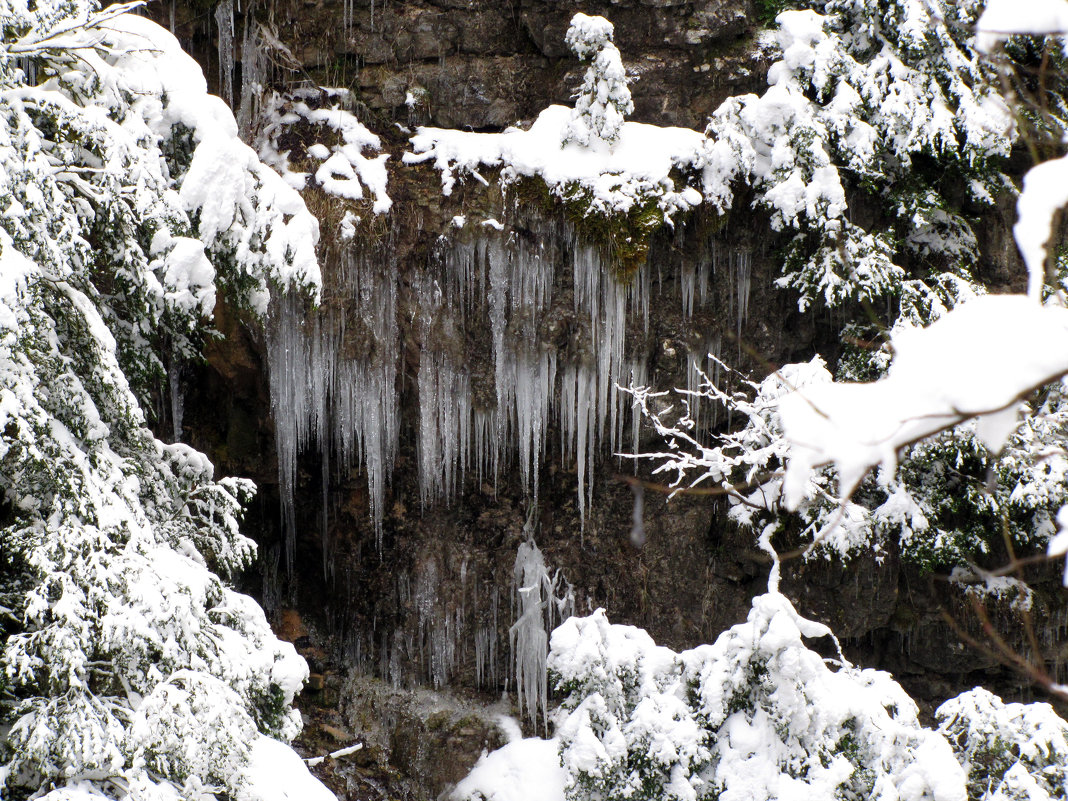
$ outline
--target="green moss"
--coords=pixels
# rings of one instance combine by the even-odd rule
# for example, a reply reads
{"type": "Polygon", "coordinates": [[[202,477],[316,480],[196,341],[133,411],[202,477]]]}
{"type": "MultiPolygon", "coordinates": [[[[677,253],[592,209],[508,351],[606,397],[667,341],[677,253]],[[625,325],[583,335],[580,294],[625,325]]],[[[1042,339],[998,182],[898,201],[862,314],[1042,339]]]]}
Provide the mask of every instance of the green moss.
{"type": "Polygon", "coordinates": [[[560,201],[566,218],[583,240],[597,247],[621,280],[629,280],[647,262],[652,237],[665,225],[663,212],[659,208],[656,198],[651,197],[633,205],[625,214],[608,214],[592,208],[592,194],[585,187],[573,186],[567,189],[560,201]]]}
{"type": "Polygon", "coordinates": [[[508,187],[519,207],[550,217],[560,213],[583,241],[597,248],[603,258],[611,267],[619,280],[628,281],[647,261],[652,239],[666,224],[656,197],[651,196],[636,204],[625,214],[606,213],[595,208],[591,191],[577,184],[568,185],[561,193],[555,192],[542,180],[535,178],[519,178],[508,187]]]}
{"type": "Polygon", "coordinates": [[[754,4],[757,18],[761,26],[768,27],[773,24],[777,15],[783,11],[796,5],[788,0],[755,0],[754,4]]]}

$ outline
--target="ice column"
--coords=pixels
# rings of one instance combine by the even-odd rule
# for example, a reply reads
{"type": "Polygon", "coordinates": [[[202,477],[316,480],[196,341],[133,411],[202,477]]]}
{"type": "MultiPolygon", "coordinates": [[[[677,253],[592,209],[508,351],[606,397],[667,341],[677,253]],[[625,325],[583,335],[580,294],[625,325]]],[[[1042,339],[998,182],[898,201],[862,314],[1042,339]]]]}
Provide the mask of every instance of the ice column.
{"type": "Polygon", "coordinates": [[[540,345],[538,327],[551,302],[554,268],[551,238],[537,237],[535,241],[514,237],[502,245],[491,244],[488,249],[490,284],[490,317],[494,340],[498,428],[502,442],[515,442],[523,486],[537,498],[539,466],[545,445],[545,437],[556,373],[556,351],[540,345]]]}
{"type": "Polygon", "coordinates": [[[242,44],[241,54],[242,58],[241,63],[242,68],[239,105],[236,116],[241,135],[247,142],[253,139],[253,125],[260,117],[260,102],[267,79],[269,64],[267,53],[261,45],[261,41],[258,24],[250,20],[245,27],[242,44]]]}
{"type": "Polygon", "coordinates": [[[219,62],[220,94],[232,108],[234,102],[233,87],[235,22],[233,0],[224,0],[215,9],[215,18],[218,28],[218,54],[219,62]]]}
{"type": "Polygon", "coordinates": [[[420,411],[419,456],[420,500],[424,508],[438,500],[451,501],[463,480],[470,459],[473,421],[469,376],[464,358],[464,338],[463,319],[454,319],[458,308],[449,300],[455,300],[454,293],[446,298],[438,281],[428,274],[413,277],[413,290],[418,310],[420,360],[417,378],[420,411]]]}
{"type": "Polygon", "coordinates": [[[547,678],[546,663],[548,647],[548,633],[560,622],[574,613],[574,594],[571,586],[562,581],[560,571],[550,577],[542,554],[531,537],[519,546],[514,568],[514,584],[516,621],[509,630],[515,667],[516,689],[521,712],[536,723],[539,710],[542,716],[543,725],[547,723],[547,678]]]}
{"type": "Polygon", "coordinates": [[[577,466],[580,514],[584,521],[588,501],[592,500],[594,464],[601,449],[618,450],[622,438],[623,418],[623,398],[616,385],[627,385],[632,369],[625,359],[627,308],[648,320],[648,276],[642,270],[629,286],[621,285],[602,261],[596,249],[574,238],[572,242],[572,264],[575,312],[588,328],[588,351],[577,362],[562,368],[560,382],[560,419],[565,457],[573,453],[577,466]]]}
{"type": "Polygon", "coordinates": [[[333,283],[325,289],[321,309],[314,313],[297,293],[286,293],[273,302],[266,330],[272,406],[276,428],[276,444],[288,570],[292,572],[296,524],[293,501],[298,453],[317,444],[325,467],[323,482],[329,482],[330,453],[339,471],[361,466],[367,474],[369,505],[376,532],[380,538],[386,488],[392,472],[398,437],[397,391],[396,386],[399,351],[396,312],[396,273],[389,258],[381,268],[369,257],[341,254],[333,283]]]}

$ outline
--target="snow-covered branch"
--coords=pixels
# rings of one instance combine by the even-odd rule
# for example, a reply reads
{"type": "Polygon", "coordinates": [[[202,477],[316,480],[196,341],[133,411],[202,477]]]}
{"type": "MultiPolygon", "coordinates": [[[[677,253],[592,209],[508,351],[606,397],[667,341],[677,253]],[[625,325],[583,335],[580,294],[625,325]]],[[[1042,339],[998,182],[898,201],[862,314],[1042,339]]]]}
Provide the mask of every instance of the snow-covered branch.
{"type": "Polygon", "coordinates": [[[927,328],[901,331],[893,339],[894,358],[886,378],[872,383],[814,383],[782,399],[780,409],[785,435],[792,442],[784,494],[788,506],[795,509],[803,497],[803,485],[814,468],[831,463],[837,468],[842,489],[852,491],[871,467],[882,466],[892,476],[900,448],[978,416],[978,437],[994,452],[998,452],[1016,427],[1019,402],[1036,389],[1068,372],[1068,308],[1040,306],[1026,296],[981,296],[956,308],[927,328]]]}

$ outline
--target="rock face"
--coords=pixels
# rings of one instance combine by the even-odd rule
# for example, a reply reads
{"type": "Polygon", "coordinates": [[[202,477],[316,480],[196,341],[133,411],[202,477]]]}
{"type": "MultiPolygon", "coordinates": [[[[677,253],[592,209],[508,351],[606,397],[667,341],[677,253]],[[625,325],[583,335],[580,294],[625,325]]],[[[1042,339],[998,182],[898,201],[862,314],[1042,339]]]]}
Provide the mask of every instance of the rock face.
{"type": "MultiPolygon", "coordinates": [[[[384,121],[472,129],[498,129],[532,117],[548,104],[568,101],[582,74],[564,45],[564,34],[575,9],[532,0],[503,4],[490,0],[394,1],[279,0],[265,7],[246,7],[245,14],[269,25],[289,51],[275,59],[279,78],[312,79],[321,85],[349,87],[358,93],[360,101],[384,121]]],[[[627,2],[585,4],[581,10],[611,18],[632,86],[637,121],[702,128],[708,116],[726,96],[762,87],[765,73],[752,42],[757,4],[743,0],[631,0],[627,2]]],[[[193,54],[205,62],[210,81],[218,78],[217,35],[200,7],[178,6],[170,18],[163,8],[157,12],[193,54]]]]}
{"type": "MultiPolygon", "coordinates": [[[[274,37],[272,78],[349,87],[361,120],[384,138],[394,212],[360,229],[355,242],[371,275],[390,282],[398,440],[376,527],[363,464],[345,471],[329,446],[305,448],[296,467],[292,534],[283,532],[264,333],[220,305],[215,323],[224,336],[209,347],[208,365],[187,381],[185,428],[190,443],[211,455],[221,473],[251,476],[261,488],[247,523],[261,546],[261,573],[251,587],[306,656],[317,678],[305,695],[308,749],[323,753],[362,739],[366,750],[321,768],[348,798],[432,798],[461,777],[481,749],[501,743],[492,715],[412,688],[448,689],[493,701],[515,688],[509,631],[516,610],[511,576],[518,546],[532,533],[551,568],[572,586],[579,612],[604,606],[612,620],[642,626],[658,641],[679,651],[707,641],[745,617],[752,596],[765,590],[769,565],[751,537],[726,524],[722,501],[645,492],[643,548],[631,544],[634,495],[617,473],[634,473],[633,462],[612,457],[606,436],[584,479],[591,488],[586,511],[579,509],[578,462],[558,412],[547,415],[535,497],[513,451],[503,452],[495,471],[468,466],[454,492],[428,499],[419,479],[426,448],[423,370],[449,360],[467,373],[471,408],[491,411],[499,401],[490,310],[476,323],[424,290],[446,281],[443,248],[457,242],[476,253],[557,238],[548,280],[552,296],[529,329],[520,309],[511,307],[501,333],[519,340],[527,330],[536,354],[550,354],[558,372],[588,365],[592,357],[575,294],[573,220],[543,199],[469,183],[443,199],[436,172],[398,165],[407,140],[399,128],[422,124],[478,130],[497,129],[531,118],[552,102],[567,102],[581,74],[562,44],[572,10],[546,0],[404,2],[307,0],[246,9],[274,37]],[[455,231],[451,221],[456,215],[503,220],[508,232],[455,231]],[[295,558],[287,567],[287,535],[295,558]]],[[[766,220],[742,202],[728,220],[693,216],[655,234],[640,275],[616,278],[624,288],[645,281],[648,309],[632,303],[626,315],[626,358],[641,358],[650,386],[690,387],[710,347],[739,369],[757,374],[774,364],[836,354],[836,334],[829,322],[798,314],[794,300],[771,286],[778,271],[766,220]],[[693,302],[697,270],[705,269],[706,290],[693,302]]],[[[783,587],[803,614],[830,624],[853,660],[889,670],[922,700],[932,703],[982,680],[1012,690],[990,656],[962,646],[953,626],[978,634],[981,621],[945,586],[901,566],[891,552],[882,563],[861,557],[848,564],[793,561],[785,567],[783,587]]],[[[767,65],[756,44],[756,4],[739,0],[623,0],[582,7],[611,18],[632,86],[636,121],[698,128],[726,95],[761,89],[767,65]]],[[[360,305],[340,273],[344,259],[330,246],[323,249],[327,291],[321,316],[348,314],[340,361],[382,358],[380,335],[362,333],[382,304],[360,305]]],[[[201,5],[159,11],[214,80],[219,74],[218,43],[201,5]]],[[[616,450],[657,446],[649,426],[632,425],[624,402],[625,435],[616,450]]],[[[1010,242],[1004,220],[992,219],[984,234],[995,251],[1010,242]]],[[[1042,644],[1054,659],[1059,628],[1051,622],[1042,644]]],[[[332,239],[337,223],[327,209],[323,234],[332,239]]],[[[731,423],[705,410],[707,429],[731,423]]],[[[989,270],[992,280],[1008,284],[1019,277],[989,270]]],[[[439,398],[443,409],[457,397],[446,387],[439,398]]],[[[1042,608],[1036,619],[1063,620],[1042,608]]]]}

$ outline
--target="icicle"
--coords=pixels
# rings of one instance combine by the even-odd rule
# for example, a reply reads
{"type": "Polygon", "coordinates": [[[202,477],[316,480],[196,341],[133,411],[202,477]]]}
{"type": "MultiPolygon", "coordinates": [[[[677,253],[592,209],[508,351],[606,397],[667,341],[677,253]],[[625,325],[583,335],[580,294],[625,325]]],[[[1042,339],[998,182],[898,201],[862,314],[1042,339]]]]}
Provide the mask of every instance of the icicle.
{"type": "Polygon", "coordinates": [[[245,25],[241,51],[242,59],[242,76],[238,109],[236,116],[241,135],[247,141],[252,141],[255,124],[260,115],[260,104],[266,84],[270,64],[267,52],[261,45],[259,26],[250,18],[245,25]]]}
{"type": "Polygon", "coordinates": [[[635,482],[630,485],[634,496],[634,501],[632,515],[632,526],[629,536],[630,541],[635,548],[639,549],[643,547],[646,541],[643,516],[644,502],[644,486],[637,482],[635,482]]]}
{"type": "Polygon", "coordinates": [[[181,385],[181,367],[176,357],[172,358],[168,367],[168,380],[173,442],[181,442],[183,431],[184,405],[184,397],[181,385]]]}
{"type": "Polygon", "coordinates": [[[710,275],[714,265],[710,258],[702,258],[698,260],[696,274],[696,285],[697,299],[702,308],[707,302],[709,297],[710,275]]]}
{"type": "Polygon", "coordinates": [[[267,329],[271,397],[275,423],[287,567],[291,576],[296,522],[293,501],[298,454],[315,443],[321,449],[333,448],[339,472],[362,466],[367,475],[369,503],[377,540],[380,546],[386,487],[390,479],[398,440],[398,419],[396,381],[399,356],[399,337],[396,318],[396,272],[391,259],[354,258],[343,256],[334,290],[347,299],[346,304],[326,304],[318,315],[310,312],[295,292],[275,299],[267,329]]]}
{"type": "Polygon", "coordinates": [[[683,313],[686,318],[690,318],[693,314],[697,275],[696,273],[697,267],[695,263],[685,260],[681,266],[680,273],[680,293],[683,313]]]}
{"type": "Polygon", "coordinates": [[[329,540],[329,495],[330,469],[329,448],[321,448],[321,455],[321,548],[322,567],[324,581],[329,583],[333,570],[333,564],[329,540]]]}
{"type": "Polygon", "coordinates": [[[537,345],[539,323],[550,305],[553,279],[553,251],[540,241],[531,246],[524,240],[512,240],[506,244],[494,239],[487,243],[485,251],[488,264],[488,313],[493,342],[498,447],[506,443],[515,443],[524,490],[537,499],[538,478],[556,377],[555,351],[537,345]]]}
{"type": "Polygon", "coordinates": [[[304,328],[313,323],[305,320],[306,309],[303,299],[296,293],[288,293],[274,299],[270,306],[270,316],[266,329],[272,412],[275,423],[275,435],[287,574],[292,577],[294,569],[295,523],[294,495],[298,453],[309,443],[312,416],[322,400],[315,396],[312,378],[317,369],[309,357],[309,338],[304,328]]]}
{"type": "Polygon", "coordinates": [[[513,573],[516,620],[509,630],[515,670],[515,684],[520,712],[536,723],[540,709],[543,725],[547,725],[547,682],[546,663],[548,647],[548,634],[562,618],[574,612],[574,596],[572,587],[565,582],[565,593],[557,598],[556,591],[561,581],[561,572],[550,578],[542,554],[532,539],[528,521],[528,539],[519,545],[513,573]]]}
{"type": "Polygon", "coordinates": [[[748,318],[748,311],[752,265],[752,253],[740,253],[735,254],[731,264],[732,282],[735,286],[737,298],[736,313],[736,332],[740,341],[742,326],[748,318]]]}
{"type": "Polygon", "coordinates": [[[232,108],[234,104],[233,89],[234,55],[234,43],[235,29],[233,0],[224,0],[216,7],[215,18],[218,29],[218,50],[220,85],[220,94],[232,108]]]}
{"type": "MultiPolygon", "coordinates": [[[[648,364],[645,358],[637,358],[630,361],[630,386],[637,387],[643,387],[648,385],[648,364]]],[[[640,431],[642,416],[637,402],[632,402],[631,409],[631,443],[630,452],[634,454],[639,454],[640,431]]],[[[635,459],[633,469],[636,475],[639,461],[635,459]]]]}
{"type": "Polygon", "coordinates": [[[572,263],[576,312],[588,321],[591,362],[567,368],[561,386],[561,426],[567,452],[566,440],[574,440],[579,488],[580,517],[584,525],[586,506],[592,501],[594,465],[599,451],[605,447],[617,451],[622,438],[622,396],[616,387],[625,384],[624,363],[626,325],[628,306],[648,316],[648,276],[642,271],[628,288],[619,284],[603,265],[596,250],[572,237],[572,263]]]}

